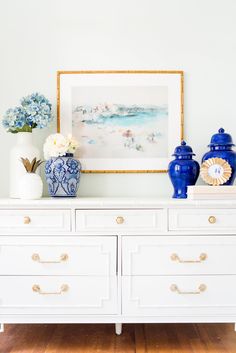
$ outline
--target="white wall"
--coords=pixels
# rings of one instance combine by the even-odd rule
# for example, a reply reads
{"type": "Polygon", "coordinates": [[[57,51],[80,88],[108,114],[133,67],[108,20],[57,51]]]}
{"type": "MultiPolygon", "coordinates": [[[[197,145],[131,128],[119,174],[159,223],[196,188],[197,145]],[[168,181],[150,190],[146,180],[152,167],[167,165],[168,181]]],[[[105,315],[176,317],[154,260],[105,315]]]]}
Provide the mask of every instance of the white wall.
{"type": "MultiPolygon", "coordinates": [[[[37,91],[46,95],[53,103],[55,110],[56,98],[56,70],[107,69],[181,69],[185,71],[185,135],[187,142],[191,144],[199,160],[205,151],[211,135],[221,126],[231,132],[236,142],[235,106],[236,90],[236,0],[77,0],[0,0],[0,117],[8,107],[16,105],[22,96],[37,91]]],[[[148,196],[171,195],[172,189],[167,174],[108,175],[83,175],[79,194],[89,196],[148,196]]],[[[8,152],[15,140],[15,136],[7,133],[0,127],[1,165],[0,196],[8,196],[8,152]]],[[[42,146],[45,137],[55,129],[55,123],[50,130],[38,131],[34,135],[38,146],[42,146]]]]}

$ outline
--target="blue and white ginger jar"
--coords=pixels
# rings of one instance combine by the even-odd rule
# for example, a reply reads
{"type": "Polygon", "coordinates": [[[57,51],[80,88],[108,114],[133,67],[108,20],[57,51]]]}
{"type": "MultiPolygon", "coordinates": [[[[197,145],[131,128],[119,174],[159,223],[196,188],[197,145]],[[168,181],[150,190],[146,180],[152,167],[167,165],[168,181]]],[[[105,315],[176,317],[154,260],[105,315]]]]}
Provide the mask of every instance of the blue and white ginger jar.
{"type": "Polygon", "coordinates": [[[174,192],[173,197],[174,198],[182,199],[187,198],[187,187],[190,185],[195,185],[199,175],[200,168],[198,162],[192,159],[192,156],[195,155],[191,147],[187,145],[185,141],[182,141],[180,146],[176,147],[173,155],[175,159],[169,163],[168,169],[168,173],[174,188],[174,192]]]}
{"type": "Polygon", "coordinates": [[[68,153],[64,156],[56,157],[52,157],[46,161],[45,167],[46,181],[47,181],[49,194],[54,197],[76,197],[77,192],[79,184],[81,171],[81,163],[72,156],[74,155],[68,153]]]}

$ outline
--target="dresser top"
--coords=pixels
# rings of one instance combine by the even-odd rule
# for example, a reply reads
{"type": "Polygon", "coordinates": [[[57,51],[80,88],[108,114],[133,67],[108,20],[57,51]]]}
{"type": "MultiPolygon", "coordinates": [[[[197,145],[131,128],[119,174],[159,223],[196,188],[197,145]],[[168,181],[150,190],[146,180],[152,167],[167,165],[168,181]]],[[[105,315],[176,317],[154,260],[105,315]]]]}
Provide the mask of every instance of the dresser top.
{"type": "Polygon", "coordinates": [[[27,200],[0,198],[0,208],[24,208],[28,207],[43,208],[47,207],[50,208],[81,208],[90,209],[97,208],[95,209],[104,208],[146,208],[175,207],[205,207],[209,208],[220,207],[236,207],[236,200],[197,200],[183,199],[161,198],[139,198],[141,197],[134,198],[112,197],[99,197],[95,198],[89,197],[78,197],[76,198],[44,198],[37,200],[27,200]]]}

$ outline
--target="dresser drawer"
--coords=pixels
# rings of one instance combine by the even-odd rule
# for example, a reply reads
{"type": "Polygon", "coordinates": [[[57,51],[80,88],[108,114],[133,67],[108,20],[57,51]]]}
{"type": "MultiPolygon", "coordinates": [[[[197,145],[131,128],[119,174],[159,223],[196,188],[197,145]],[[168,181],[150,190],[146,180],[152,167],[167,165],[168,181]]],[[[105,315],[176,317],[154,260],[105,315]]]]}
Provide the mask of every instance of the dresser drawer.
{"type": "MultiPolygon", "coordinates": [[[[107,237],[80,237],[69,244],[69,240],[64,243],[55,236],[54,244],[58,241],[62,245],[50,245],[34,242],[34,244],[28,244],[19,239],[18,245],[0,245],[0,275],[92,275],[96,276],[103,275],[107,276],[116,274],[116,246],[117,240],[115,236],[109,236],[107,237]]],[[[48,238],[48,244],[52,241],[48,238]]]]}
{"type": "Polygon", "coordinates": [[[76,231],[95,231],[108,230],[117,232],[118,231],[132,231],[145,229],[146,230],[161,230],[166,228],[166,215],[163,209],[153,210],[120,210],[88,210],[87,211],[81,210],[76,210],[76,231]]]}
{"type": "Polygon", "coordinates": [[[196,208],[192,209],[169,209],[169,230],[200,230],[215,231],[224,229],[227,230],[231,230],[236,229],[236,209],[201,209],[196,208]]]}
{"type": "Polygon", "coordinates": [[[210,274],[236,274],[236,237],[230,236],[202,236],[200,237],[194,236],[126,236],[122,240],[122,269],[123,275],[153,275],[210,274]]]}
{"type": "Polygon", "coordinates": [[[128,315],[136,315],[159,316],[163,315],[174,316],[176,313],[186,315],[200,314],[208,315],[213,308],[215,316],[219,312],[223,313],[231,309],[231,314],[233,314],[232,309],[234,306],[234,314],[236,311],[236,276],[162,276],[158,277],[152,276],[125,276],[122,281],[123,295],[123,314],[128,315]]]}
{"type": "Polygon", "coordinates": [[[53,231],[71,231],[71,214],[70,210],[43,210],[39,209],[37,210],[25,209],[23,210],[0,210],[0,233],[3,233],[7,231],[17,231],[25,233],[34,231],[38,232],[53,231]]]}
{"type": "Polygon", "coordinates": [[[10,277],[0,277],[0,314],[35,314],[76,314],[117,314],[117,277],[96,277],[82,276],[66,277],[62,276],[54,277],[46,276],[10,277]]]}

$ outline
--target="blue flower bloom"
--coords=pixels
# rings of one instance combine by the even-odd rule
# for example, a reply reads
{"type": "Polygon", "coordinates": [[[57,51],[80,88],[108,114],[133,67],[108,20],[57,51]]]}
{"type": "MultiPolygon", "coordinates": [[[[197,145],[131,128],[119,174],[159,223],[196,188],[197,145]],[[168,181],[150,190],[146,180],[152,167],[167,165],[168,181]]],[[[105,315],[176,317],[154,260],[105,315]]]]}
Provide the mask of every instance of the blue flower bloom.
{"type": "Polygon", "coordinates": [[[38,93],[34,93],[21,99],[21,106],[9,109],[8,109],[3,118],[2,124],[8,131],[12,132],[29,131],[31,132],[33,128],[42,128],[47,127],[52,120],[52,114],[51,110],[52,106],[48,100],[43,96],[38,93]]]}

